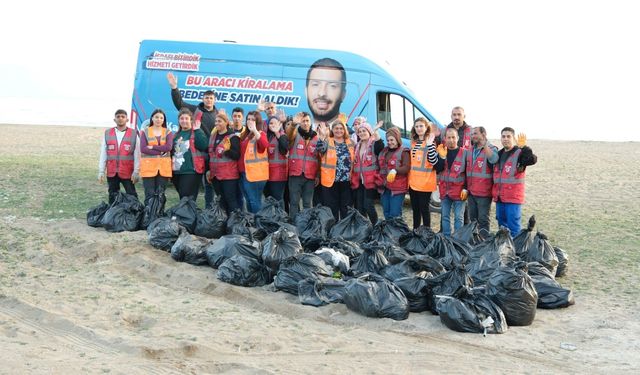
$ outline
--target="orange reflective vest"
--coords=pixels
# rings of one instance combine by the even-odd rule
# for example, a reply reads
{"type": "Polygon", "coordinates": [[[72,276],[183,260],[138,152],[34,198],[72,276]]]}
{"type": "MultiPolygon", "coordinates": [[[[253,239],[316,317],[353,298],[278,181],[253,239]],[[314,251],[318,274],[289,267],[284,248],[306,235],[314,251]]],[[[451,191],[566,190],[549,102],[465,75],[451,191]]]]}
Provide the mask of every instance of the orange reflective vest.
{"type": "MultiPolygon", "coordinates": [[[[170,153],[166,153],[166,155],[152,155],[141,153],[140,170],[140,177],[154,177],[158,175],[165,177],[172,177],[172,166],[170,153]]],[[[147,141],[147,145],[154,146],[162,145],[166,144],[167,135],[171,132],[165,128],[161,128],[162,130],[159,143],[156,136],[152,135],[150,131],[151,127],[146,128],[148,129],[141,131],[141,136],[145,136],[147,141]]]]}
{"type": "MultiPolygon", "coordinates": [[[[335,181],[336,174],[337,154],[334,138],[328,138],[327,152],[321,157],[320,174],[321,185],[327,187],[332,187],[335,181]]],[[[348,148],[351,161],[354,157],[354,149],[353,144],[350,139],[346,139],[345,142],[348,148]]]]}
{"type": "Polygon", "coordinates": [[[455,158],[451,166],[449,165],[447,159],[445,159],[445,169],[436,177],[438,178],[440,198],[447,197],[452,200],[458,201],[461,200],[460,196],[461,192],[465,185],[466,180],[465,169],[465,150],[461,147],[459,147],[455,158]]]}
{"type": "Polygon", "coordinates": [[[521,149],[517,149],[510,155],[502,167],[500,167],[500,162],[498,162],[494,165],[493,180],[493,188],[492,190],[493,200],[497,202],[508,203],[523,204],[525,195],[525,171],[519,172],[517,170],[518,159],[521,153],[521,149]]]}
{"type": "Polygon", "coordinates": [[[409,186],[413,191],[428,192],[432,192],[436,190],[437,182],[436,172],[433,168],[433,165],[429,162],[427,157],[428,153],[428,146],[425,141],[421,147],[414,150],[416,142],[412,140],[411,147],[411,167],[409,173],[409,186]]]}
{"type": "Polygon", "coordinates": [[[106,160],[106,172],[108,177],[113,177],[117,175],[122,179],[130,179],[132,176],[134,168],[134,151],[136,146],[137,136],[137,132],[130,128],[127,129],[119,147],[118,146],[115,128],[110,128],[105,131],[105,139],[107,159],[106,160]]]}
{"type": "Polygon", "coordinates": [[[244,159],[244,163],[246,179],[250,182],[267,181],[269,178],[269,166],[267,154],[267,149],[263,150],[263,152],[258,152],[257,145],[258,140],[254,137],[249,141],[245,150],[244,159]]]}

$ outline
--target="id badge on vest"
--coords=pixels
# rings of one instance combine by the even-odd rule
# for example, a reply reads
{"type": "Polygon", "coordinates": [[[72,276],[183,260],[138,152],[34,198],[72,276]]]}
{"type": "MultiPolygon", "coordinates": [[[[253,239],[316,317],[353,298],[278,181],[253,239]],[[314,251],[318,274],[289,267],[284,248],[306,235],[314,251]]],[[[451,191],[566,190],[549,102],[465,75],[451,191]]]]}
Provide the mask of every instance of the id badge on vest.
{"type": "Polygon", "coordinates": [[[129,144],[125,144],[124,146],[124,150],[128,152],[131,150],[131,145],[129,144]]]}
{"type": "Polygon", "coordinates": [[[115,149],[115,145],[111,144],[109,144],[108,146],[107,144],[107,149],[110,151],[114,151],[115,149]]]}

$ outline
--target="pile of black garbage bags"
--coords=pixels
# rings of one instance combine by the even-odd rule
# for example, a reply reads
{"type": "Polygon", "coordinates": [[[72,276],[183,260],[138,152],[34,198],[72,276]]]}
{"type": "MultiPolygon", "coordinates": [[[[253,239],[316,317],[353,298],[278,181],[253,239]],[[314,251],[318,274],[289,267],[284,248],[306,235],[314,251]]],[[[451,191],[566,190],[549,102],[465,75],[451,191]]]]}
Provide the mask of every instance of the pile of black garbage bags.
{"type": "Polygon", "coordinates": [[[350,309],[365,316],[403,320],[412,312],[428,311],[439,316],[443,324],[455,331],[483,333],[504,333],[509,326],[523,326],[532,324],[537,308],[554,309],[575,304],[571,290],[562,287],[555,279],[566,274],[568,259],[566,251],[552,245],[544,234],[535,230],[535,217],[531,217],[527,226],[512,239],[507,228],[500,228],[495,234],[482,238],[474,221],[447,237],[424,226],[412,231],[401,218],[379,221],[374,225],[355,209],[349,209],[347,216],[336,223],[329,207],[318,206],[301,211],[293,223],[277,201],[269,197],[256,215],[238,210],[228,216],[217,200],[210,209],[200,210],[192,200],[185,198],[168,210],[147,210],[133,197],[121,194],[111,206],[103,204],[90,210],[87,215],[88,225],[101,226],[110,231],[146,229],[151,246],[169,252],[174,260],[217,269],[218,280],[248,288],[273,284],[273,289],[297,295],[302,304],[320,306],[332,303],[344,303],[350,309]]]}

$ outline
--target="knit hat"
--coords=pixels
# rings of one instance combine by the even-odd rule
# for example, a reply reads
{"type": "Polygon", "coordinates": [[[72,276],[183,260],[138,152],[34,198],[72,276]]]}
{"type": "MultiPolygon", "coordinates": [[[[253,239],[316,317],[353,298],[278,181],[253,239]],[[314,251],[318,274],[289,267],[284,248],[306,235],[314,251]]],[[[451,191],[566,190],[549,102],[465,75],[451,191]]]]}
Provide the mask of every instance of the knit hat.
{"type": "Polygon", "coordinates": [[[397,127],[392,127],[386,131],[386,132],[387,139],[390,135],[391,136],[396,139],[396,142],[400,145],[402,144],[401,133],[399,128],[397,127]]]}
{"type": "Polygon", "coordinates": [[[373,132],[371,125],[369,123],[365,122],[363,122],[355,129],[356,133],[360,128],[364,128],[368,131],[371,136],[373,132]]]}

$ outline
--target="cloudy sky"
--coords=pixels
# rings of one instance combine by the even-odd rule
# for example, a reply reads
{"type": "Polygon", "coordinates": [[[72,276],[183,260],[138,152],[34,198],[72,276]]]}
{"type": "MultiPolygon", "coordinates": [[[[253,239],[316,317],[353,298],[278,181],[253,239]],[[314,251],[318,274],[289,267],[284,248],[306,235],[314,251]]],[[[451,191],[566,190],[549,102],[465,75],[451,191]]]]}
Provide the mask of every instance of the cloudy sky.
{"type": "Polygon", "coordinates": [[[408,84],[423,104],[443,123],[448,123],[451,108],[459,104],[466,109],[468,122],[473,125],[483,125],[496,137],[502,127],[511,126],[533,138],[552,139],[640,141],[639,122],[634,110],[640,102],[640,54],[638,50],[639,23],[631,1],[490,1],[371,1],[354,3],[345,1],[183,1],[105,1],[83,6],[76,2],[62,0],[55,2],[33,1],[12,2],[12,11],[3,13],[0,67],[0,123],[110,125],[115,108],[130,108],[138,45],[142,39],[159,39],[210,42],[234,40],[238,43],[348,50],[371,58],[408,84]]]}

